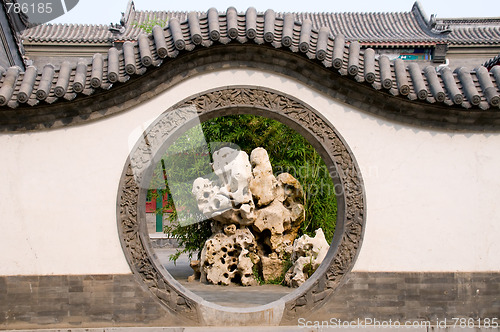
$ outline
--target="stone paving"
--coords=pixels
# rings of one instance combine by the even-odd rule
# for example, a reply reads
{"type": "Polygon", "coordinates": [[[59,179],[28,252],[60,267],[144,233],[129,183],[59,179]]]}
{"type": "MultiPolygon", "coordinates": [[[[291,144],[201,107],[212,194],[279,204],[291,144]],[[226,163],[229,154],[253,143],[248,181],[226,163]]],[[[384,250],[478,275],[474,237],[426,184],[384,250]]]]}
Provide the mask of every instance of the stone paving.
{"type": "MultiPolygon", "coordinates": [[[[323,332],[334,331],[332,327],[310,326],[246,326],[229,327],[213,326],[209,327],[205,326],[203,327],[114,327],[92,328],[49,329],[23,330],[6,330],[6,332],[29,332],[33,331],[40,332],[203,332],[207,331],[228,332],[323,332]]],[[[499,332],[500,328],[467,328],[437,327],[415,327],[383,328],[371,326],[363,326],[361,330],[365,332],[392,331],[430,332],[499,332]]],[[[355,326],[348,328],[342,328],[342,332],[355,332],[360,330],[360,327],[355,326]]]]}
{"type": "Polygon", "coordinates": [[[266,285],[245,287],[232,285],[228,286],[205,284],[198,282],[187,282],[187,277],[193,274],[193,272],[189,265],[189,260],[186,254],[182,255],[175,264],[167,258],[172,254],[176,252],[176,248],[158,248],[154,250],[159,260],[171,275],[183,286],[208,301],[222,306],[239,307],[251,307],[268,304],[290,293],[295,289],[279,285],[266,285]]]}

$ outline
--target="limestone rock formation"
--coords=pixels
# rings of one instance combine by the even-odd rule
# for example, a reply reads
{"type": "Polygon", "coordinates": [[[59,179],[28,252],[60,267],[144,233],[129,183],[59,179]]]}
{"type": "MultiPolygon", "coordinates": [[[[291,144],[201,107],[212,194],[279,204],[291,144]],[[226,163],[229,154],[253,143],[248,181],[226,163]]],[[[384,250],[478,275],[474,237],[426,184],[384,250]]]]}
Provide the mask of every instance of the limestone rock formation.
{"type": "Polygon", "coordinates": [[[292,261],[293,265],[287,272],[285,276],[285,283],[291,287],[298,287],[304,283],[309,276],[311,274],[319,267],[326,255],[329,249],[329,246],[325,238],[325,236],[321,228],[316,230],[314,239],[307,235],[303,235],[294,242],[292,256],[292,261]]]}
{"type": "Polygon", "coordinates": [[[217,184],[208,179],[202,178],[198,178],[194,181],[192,191],[196,198],[199,210],[208,218],[215,220],[224,224],[232,224],[249,225],[253,223],[254,219],[254,204],[251,192],[249,188],[249,180],[252,175],[252,171],[248,156],[244,151],[239,151],[228,147],[224,147],[213,154],[213,169],[219,180],[217,184]]]}
{"type": "Polygon", "coordinates": [[[267,151],[262,148],[256,148],[251,152],[250,161],[253,168],[252,171],[252,177],[250,180],[249,187],[255,200],[257,207],[265,206],[272,202],[276,198],[278,185],[278,181],[273,174],[267,151]]]}
{"type": "Polygon", "coordinates": [[[255,238],[246,226],[237,230],[236,225],[232,224],[224,226],[224,231],[212,235],[206,242],[201,254],[200,272],[201,274],[200,279],[214,284],[228,285],[234,282],[239,283],[245,286],[253,285],[257,285],[257,281],[254,277],[252,268],[255,260],[259,258],[255,253],[255,238]]]}
{"type": "Polygon", "coordinates": [[[190,265],[194,272],[193,275],[189,276],[188,278],[188,282],[189,282],[200,279],[201,275],[200,268],[200,261],[198,260],[191,260],[190,265]]]}
{"type": "Polygon", "coordinates": [[[283,261],[292,254],[292,244],[304,219],[303,192],[301,185],[293,176],[287,173],[281,174],[276,178],[273,174],[267,151],[262,148],[257,148],[252,151],[250,158],[245,152],[226,147],[214,152],[213,170],[219,181],[214,181],[204,178],[199,178],[194,181],[192,191],[196,198],[199,210],[208,218],[212,220],[212,235],[206,242],[202,251],[199,265],[200,281],[226,285],[232,283],[247,285],[257,284],[253,272],[257,271],[266,281],[274,279],[283,273],[283,261]]]}
{"type": "Polygon", "coordinates": [[[284,222],[284,239],[292,243],[295,239],[302,223],[303,223],[305,216],[304,206],[302,205],[304,194],[301,186],[297,179],[288,173],[280,173],[277,178],[279,187],[281,189],[278,198],[282,202],[284,207],[288,210],[288,215],[284,222]]]}

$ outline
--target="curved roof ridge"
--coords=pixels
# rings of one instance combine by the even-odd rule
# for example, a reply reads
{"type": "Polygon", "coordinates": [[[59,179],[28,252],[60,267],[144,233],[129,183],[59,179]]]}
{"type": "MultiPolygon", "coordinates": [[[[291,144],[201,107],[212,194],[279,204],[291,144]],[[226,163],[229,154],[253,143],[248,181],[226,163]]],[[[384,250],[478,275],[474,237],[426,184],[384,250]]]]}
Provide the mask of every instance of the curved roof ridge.
{"type": "Polygon", "coordinates": [[[428,18],[423,8],[423,6],[419,0],[416,0],[412,7],[411,12],[415,14],[417,18],[418,18],[423,22],[425,26],[429,27],[430,25],[430,18],[428,18]]]}
{"type": "Polygon", "coordinates": [[[433,104],[465,109],[475,108],[486,110],[500,107],[500,66],[493,67],[489,73],[484,67],[472,71],[462,68],[453,71],[446,67],[439,72],[430,66],[422,70],[412,65],[407,66],[400,58],[391,63],[385,56],[376,57],[372,49],[361,51],[357,41],[345,42],[342,35],[332,36],[325,30],[311,28],[310,23],[291,21],[287,17],[269,16],[268,12],[254,16],[236,12],[232,7],[220,14],[211,9],[204,15],[194,15],[182,22],[172,18],[166,28],[155,27],[150,35],[140,34],[138,41],[126,42],[121,52],[112,46],[106,57],[96,53],[91,62],[81,60],[76,64],[64,63],[58,68],[48,64],[41,68],[23,72],[17,67],[8,68],[1,76],[0,91],[0,105],[4,108],[16,108],[73,99],[91,95],[97,91],[111,89],[116,82],[123,82],[145,74],[153,67],[161,65],[183,53],[194,51],[201,47],[206,48],[214,45],[237,44],[265,45],[301,55],[332,71],[390,95],[399,96],[409,101],[433,104]]]}

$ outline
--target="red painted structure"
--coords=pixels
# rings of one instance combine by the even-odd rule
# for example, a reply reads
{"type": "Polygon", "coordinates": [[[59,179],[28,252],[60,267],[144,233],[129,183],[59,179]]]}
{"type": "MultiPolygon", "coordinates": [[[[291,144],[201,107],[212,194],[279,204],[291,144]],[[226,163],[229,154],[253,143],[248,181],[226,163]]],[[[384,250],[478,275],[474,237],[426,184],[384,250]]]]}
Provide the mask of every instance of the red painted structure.
{"type": "MultiPolygon", "coordinates": [[[[158,199],[154,199],[150,198],[156,196],[156,190],[150,190],[151,195],[148,195],[146,199],[146,213],[155,213],[158,207],[158,199]]],[[[162,203],[162,207],[166,207],[168,204],[168,195],[166,192],[163,196],[162,203]]],[[[164,212],[172,212],[172,209],[166,209],[168,210],[164,210],[164,212]]]]}

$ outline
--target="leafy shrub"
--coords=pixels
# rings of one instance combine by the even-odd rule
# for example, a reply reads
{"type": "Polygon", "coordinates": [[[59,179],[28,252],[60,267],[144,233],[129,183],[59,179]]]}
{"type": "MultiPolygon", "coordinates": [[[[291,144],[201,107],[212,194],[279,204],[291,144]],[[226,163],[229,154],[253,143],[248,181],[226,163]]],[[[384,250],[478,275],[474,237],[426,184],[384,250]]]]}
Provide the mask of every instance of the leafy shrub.
{"type": "Polygon", "coordinates": [[[141,29],[147,33],[151,33],[153,30],[154,26],[158,25],[158,26],[162,27],[162,28],[166,26],[168,19],[164,19],[164,20],[160,19],[155,16],[152,18],[150,18],[141,23],[134,21],[132,24],[133,26],[141,29]]]}

